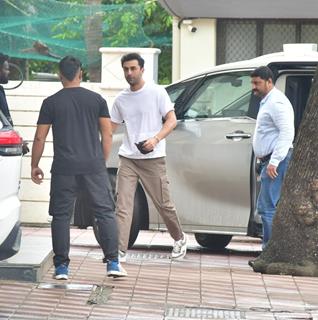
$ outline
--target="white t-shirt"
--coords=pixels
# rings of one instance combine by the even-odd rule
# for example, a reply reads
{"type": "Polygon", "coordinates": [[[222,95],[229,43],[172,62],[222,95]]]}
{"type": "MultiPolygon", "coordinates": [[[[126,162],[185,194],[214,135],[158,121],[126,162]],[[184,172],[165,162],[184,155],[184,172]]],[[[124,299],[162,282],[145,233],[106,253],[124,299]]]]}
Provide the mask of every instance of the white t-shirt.
{"type": "Polygon", "coordinates": [[[124,89],[116,98],[110,113],[111,115],[111,120],[115,123],[120,124],[124,122],[125,126],[125,132],[122,145],[119,150],[119,155],[129,158],[136,159],[146,159],[162,157],[166,155],[165,146],[165,139],[162,139],[156,146],[153,151],[147,154],[142,154],[137,148],[135,143],[154,137],[161,129],[163,124],[163,119],[169,111],[174,110],[173,105],[165,89],[157,84],[151,83],[145,83],[141,89],[136,91],[131,91],[130,88],[124,89]]]}

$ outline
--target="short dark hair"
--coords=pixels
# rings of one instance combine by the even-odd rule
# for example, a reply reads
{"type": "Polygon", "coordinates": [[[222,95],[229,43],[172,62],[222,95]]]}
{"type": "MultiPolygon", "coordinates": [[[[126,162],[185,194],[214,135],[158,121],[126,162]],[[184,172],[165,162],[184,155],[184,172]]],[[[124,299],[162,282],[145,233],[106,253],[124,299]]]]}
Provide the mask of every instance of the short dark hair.
{"type": "Polygon", "coordinates": [[[270,80],[268,79],[274,80],[274,76],[272,71],[269,67],[265,66],[262,66],[255,69],[255,70],[251,72],[251,77],[259,77],[264,80],[270,80]]]}
{"type": "Polygon", "coordinates": [[[124,63],[125,62],[133,60],[137,60],[140,67],[143,68],[144,66],[144,60],[138,53],[132,52],[134,53],[129,53],[123,56],[122,55],[121,62],[122,68],[124,63]]]}
{"type": "Polygon", "coordinates": [[[81,68],[82,64],[81,64],[80,60],[73,56],[66,56],[60,60],[59,65],[59,70],[63,77],[64,76],[67,80],[71,81],[74,80],[75,77],[77,73],[81,68]]]}
{"type": "Polygon", "coordinates": [[[4,63],[4,62],[9,60],[9,56],[4,54],[0,52],[0,66],[2,67],[4,63]]]}

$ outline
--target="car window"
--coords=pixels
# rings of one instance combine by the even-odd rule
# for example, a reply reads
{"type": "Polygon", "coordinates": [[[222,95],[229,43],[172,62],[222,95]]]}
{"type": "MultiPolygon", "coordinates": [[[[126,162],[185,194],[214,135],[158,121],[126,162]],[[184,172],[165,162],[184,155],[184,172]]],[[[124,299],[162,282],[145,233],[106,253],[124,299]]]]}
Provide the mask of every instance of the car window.
{"type": "Polygon", "coordinates": [[[6,127],[8,126],[12,127],[11,126],[9,122],[0,109],[0,129],[6,126],[6,127]]]}
{"type": "Polygon", "coordinates": [[[2,129],[3,128],[5,124],[4,123],[4,116],[2,112],[1,111],[0,109],[0,129],[2,129]]]}
{"type": "Polygon", "coordinates": [[[180,98],[183,93],[187,90],[189,90],[193,87],[194,83],[197,80],[189,80],[191,81],[186,81],[182,82],[166,87],[168,94],[172,103],[176,103],[178,98],[180,98]]]}
{"type": "Polygon", "coordinates": [[[195,90],[203,80],[205,76],[205,75],[199,76],[201,77],[189,79],[166,87],[166,89],[170,98],[170,99],[174,105],[176,115],[177,119],[183,119],[186,105],[189,100],[189,98],[195,90]]]}
{"type": "Polygon", "coordinates": [[[175,103],[178,97],[183,93],[186,88],[186,86],[187,85],[183,84],[179,86],[174,86],[167,88],[167,92],[168,92],[170,99],[172,103],[175,103]]]}
{"type": "Polygon", "coordinates": [[[187,105],[185,116],[185,118],[197,118],[202,117],[206,118],[219,117],[225,117],[246,116],[248,113],[249,103],[251,95],[251,86],[250,71],[240,71],[236,72],[225,73],[211,76],[206,78],[201,85],[192,96],[187,105]]]}

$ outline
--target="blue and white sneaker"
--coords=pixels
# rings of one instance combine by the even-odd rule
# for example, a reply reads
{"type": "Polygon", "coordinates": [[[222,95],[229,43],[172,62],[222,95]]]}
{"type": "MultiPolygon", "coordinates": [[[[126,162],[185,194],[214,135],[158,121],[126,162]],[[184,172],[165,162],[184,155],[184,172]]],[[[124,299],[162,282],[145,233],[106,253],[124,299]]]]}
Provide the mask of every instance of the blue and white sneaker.
{"type": "Polygon", "coordinates": [[[125,269],[123,268],[117,258],[113,260],[108,260],[107,263],[107,276],[116,278],[119,277],[125,277],[128,275],[125,269]]]}
{"type": "Polygon", "coordinates": [[[58,266],[55,269],[55,279],[60,280],[68,280],[68,266],[64,264],[62,264],[58,266]]]}

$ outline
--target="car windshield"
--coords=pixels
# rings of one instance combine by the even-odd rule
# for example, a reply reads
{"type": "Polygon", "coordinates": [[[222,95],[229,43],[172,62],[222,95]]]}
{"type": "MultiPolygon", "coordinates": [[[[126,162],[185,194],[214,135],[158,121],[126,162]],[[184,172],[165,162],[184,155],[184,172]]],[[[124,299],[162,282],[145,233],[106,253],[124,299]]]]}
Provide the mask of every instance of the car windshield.
{"type": "Polygon", "coordinates": [[[225,73],[207,77],[188,102],[185,115],[185,118],[196,118],[225,117],[246,116],[248,113],[249,103],[251,94],[250,71],[239,71],[237,72],[225,73]]]}

